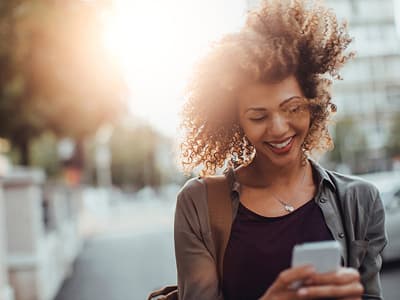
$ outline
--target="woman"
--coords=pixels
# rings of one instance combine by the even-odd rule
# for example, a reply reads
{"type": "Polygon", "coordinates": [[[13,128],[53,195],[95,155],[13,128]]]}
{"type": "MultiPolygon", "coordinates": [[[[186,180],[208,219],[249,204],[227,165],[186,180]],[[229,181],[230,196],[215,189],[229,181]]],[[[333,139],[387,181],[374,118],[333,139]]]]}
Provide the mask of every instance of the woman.
{"type": "Polygon", "coordinates": [[[317,2],[296,0],[280,1],[264,1],[258,10],[250,13],[246,24],[240,32],[226,36],[215,44],[198,65],[192,78],[183,112],[182,128],[186,131],[181,146],[183,167],[188,173],[202,166],[200,174],[204,177],[229,164],[224,175],[230,183],[233,214],[234,218],[223,262],[223,280],[218,280],[214,246],[210,234],[205,183],[201,177],[189,180],[178,195],[175,222],[175,243],[180,299],[268,299],[319,299],[323,298],[352,299],[382,299],[379,275],[381,264],[380,254],[386,243],[383,208],[377,189],[366,182],[326,170],[310,157],[331,148],[332,142],[327,127],[330,116],[337,109],[331,101],[330,87],[333,79],[339,79],[338,70],[353,54],[344,52],[351,41],[344,25],[339,25],[333,12],[317,2]],[[293,246],[301,242],[336,240],[342,245],[342,267],[336,272],[318,275],[310,266],[290,267],[293,246]],[[290,285],[300,279],[304,285],[295,291],[290,285]]]}

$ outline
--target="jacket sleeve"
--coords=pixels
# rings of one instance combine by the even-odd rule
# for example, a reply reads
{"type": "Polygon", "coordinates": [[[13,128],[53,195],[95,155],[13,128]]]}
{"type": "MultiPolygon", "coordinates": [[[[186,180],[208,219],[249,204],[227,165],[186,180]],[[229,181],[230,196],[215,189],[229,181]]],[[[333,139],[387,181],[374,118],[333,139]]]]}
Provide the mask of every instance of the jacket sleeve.
{"type": "Polygon", "coordinates": [[[367,224],[366,240],[368,241],[368,244],[364,258],[361,263],[359,270],[362,282],[365,290],[362,299],[383,299],[380,277],[380,272],[382,264],[382,260],[381,253],[387,243],[387,240],[385,228],[385,214],[382,201],[377,190],[374,198],[375,198],[369,210],[369,216],[367,224]]]}
{"type": "MultiPolygon", "coordinates": [[[[210,244],[206,242],[211,240],[211,234],[206,225],[206,232],[204,232],[204,220],[208,220],[208,216],[201,216],[198,214],[206,214],[204,207],[205,201],[200,201],[203,203],[197,203],[199,196],[206,197],[205,187],[200,190],[198,186],[194,189],[189,186],[185,186],[178,195],[175,215],[174,230],[175,252],[177,267],[179,298],[181,300],[196,300],[200,299],[217,300],[224,300],[220,292],[216,264],[209,248],[210,244]]],[[[202,185],[198,181],[196,185],[202,185]]]]}

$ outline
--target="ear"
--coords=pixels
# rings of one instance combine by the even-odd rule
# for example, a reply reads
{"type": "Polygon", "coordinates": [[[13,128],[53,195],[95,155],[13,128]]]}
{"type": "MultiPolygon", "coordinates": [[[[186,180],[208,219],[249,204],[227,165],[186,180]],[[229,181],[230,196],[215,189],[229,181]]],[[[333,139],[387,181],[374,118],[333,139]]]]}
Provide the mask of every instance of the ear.
{"type": "Polygon", "coordinates": [[[309,110],[309,127],[308,129],[312,128],[311,127],[314,122],[313,112],[310,108],[309,110]]]}

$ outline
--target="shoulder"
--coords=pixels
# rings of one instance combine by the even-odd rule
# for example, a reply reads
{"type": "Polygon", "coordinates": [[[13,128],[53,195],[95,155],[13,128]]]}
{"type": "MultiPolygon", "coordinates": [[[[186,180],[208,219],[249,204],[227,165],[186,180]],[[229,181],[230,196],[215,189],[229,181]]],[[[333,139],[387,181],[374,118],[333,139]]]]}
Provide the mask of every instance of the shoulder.
{"type": "Polygon", "coordinates": [[[177,195],[177,209],[184,207],[188,208],[194,208],[199,206],[203,206],[206,201],[207,201],[206,196],[206,188],[205,183],[203,179],[199,177],[195,177],[188,180],[186,182],[179,191],[177,195]]]}
{"type": "Polygon", "coordinates": [[[370,195],[376,197],[379,193],[377,187],[371,182],[356,176],[351,175],[347,175],[332,171],[327,171],[327,172],[334,183],[335,187],[341,191],[347,193],[353,193],[358,194],[360,193],[364,195],[370,195]]]}
{"type": "Polygon", "coordinates": [[[314,170],[320,179],[324,181],[329,183],[329,186],[333,188],[337,194],[341,197],[345,195],[354,194],[358,194],[369,195],[375,198],[379,195],[378,189],[376,188],[374,184],[357,176],[351,175],[346,175],[335,171],[329,170],[325,168],[318,163],[312,160],[309,160],[314,170]]]}
{"type": "Polygon", "coordinates": [[[207,192],[204,179],[197,177],[188,180],[178,193],[177,198],[175,214],[175,230],[180,231],[192,232],[200,237],[204,233],[209,232],[208,215],[207,192]]]}
{"type": "Polygon", "coordinates": [[[361,210],[362,212],[367,213],[377,208],[377,207],[382,207],[382,203],[380,196],[379,191],[375,185],[371,182],[361,178],[357,176],[347,175],[332,171],[327,171],[328,174],[335,186],[339,200],[344,206],[348,207],[352,207],[357,210],[361,210]]]}
{"type": "Polygon", "coordinates": [[[184,199],[189,198],[195,195],[205,192],[205,185],[204,180],[200,177],[195,177],[186,181],[185,183],[179,191],[178,194],[178,200],[180,199],[184,199]]]}

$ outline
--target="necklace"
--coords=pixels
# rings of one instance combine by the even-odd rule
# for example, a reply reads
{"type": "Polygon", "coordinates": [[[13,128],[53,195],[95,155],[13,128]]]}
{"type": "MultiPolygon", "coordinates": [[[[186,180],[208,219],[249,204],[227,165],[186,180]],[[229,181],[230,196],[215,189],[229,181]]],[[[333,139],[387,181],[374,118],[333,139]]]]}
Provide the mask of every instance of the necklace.
{"type": "MultiPolygon", "coordinates": [[[[271,191],[271,195],[283,206],[286,211],[290,213],[294,211],[295,210],[293,205],[282,200],[276,195],[271,191]]],[[[300,187],[303,183],[305,178],[306,168],[305,166],[302,178],[300,182],[297,187],[300,187]]]]}

